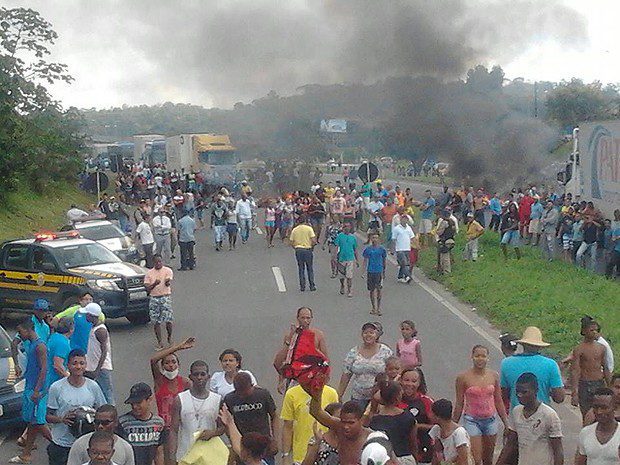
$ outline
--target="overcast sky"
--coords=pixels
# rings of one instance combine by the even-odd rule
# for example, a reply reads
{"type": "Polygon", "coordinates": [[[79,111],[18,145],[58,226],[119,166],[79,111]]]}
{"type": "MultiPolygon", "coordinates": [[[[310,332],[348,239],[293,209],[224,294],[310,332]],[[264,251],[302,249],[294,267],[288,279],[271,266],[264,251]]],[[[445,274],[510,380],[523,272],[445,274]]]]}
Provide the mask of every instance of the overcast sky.
{"type": "Polygon", "coordinates": [[[509,78],[522,77],[530,81],[581,78],[587,81],[620,82],[620,43],[616,34],[620,0],[180,0],[173,2],[166,0],[3,0],[6,7],[32,7],[49,20],[60,37],[53,47],[53,59],[67,64],[75,81],[70,85],[56,85],[51,91],[63,104],[82,108],[161,103],[167,101],[227,107],[238,101],[248,102],[274,89],[283,96],[308,83],[371,82],[392,75],[433,75],[446,80],[464,76],[468,68],[476,64],[501,65],[509,78]]]}

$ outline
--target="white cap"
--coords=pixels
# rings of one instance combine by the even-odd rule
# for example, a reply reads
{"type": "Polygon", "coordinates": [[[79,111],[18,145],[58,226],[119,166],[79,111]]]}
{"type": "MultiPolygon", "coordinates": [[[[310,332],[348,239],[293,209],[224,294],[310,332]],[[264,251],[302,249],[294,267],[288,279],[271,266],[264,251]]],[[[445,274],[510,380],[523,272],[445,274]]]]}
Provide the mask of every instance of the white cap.
{"type": "Polygon", "coordinates": [[[386,447],[385,442],[389,442],[386,434],[378,431],[368,434],[367,441],[362,451],[360,463],[362,465],[385,465],[391,458],[390,453],[386,447]]]}
{"type": "Polygon", "coordinates": [[[79,309],[79,312],[82,313],[87,314],[98,317],[103,313],[101,308],[99,304],[93,302],[88,304],[84,307],[79,309]]]}

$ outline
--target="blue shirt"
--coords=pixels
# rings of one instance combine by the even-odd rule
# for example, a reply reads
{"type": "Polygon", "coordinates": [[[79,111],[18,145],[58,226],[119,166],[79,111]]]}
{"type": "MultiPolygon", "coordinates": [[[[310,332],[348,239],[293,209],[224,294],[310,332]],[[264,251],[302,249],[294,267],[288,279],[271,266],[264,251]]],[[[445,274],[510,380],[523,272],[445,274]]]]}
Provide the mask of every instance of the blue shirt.
{"type": "MultiPolygon", "coordinates": [[[[614,228],[612,233],[612,237],[620,237],[620,226],[616,228],[614,228]]],[[[614,249],[616,252],[620,252],[620,239],[616,240],[614,249]]]]}
{"type": "MultiPolygon", "coordinates": [[[[48,324],[44,321],[39,321],[33,314],[30,319],[33,321],[34,327],[35,332],[40,339],[45,343],[47,342],[50,336],[50,329],[48,324]]],[[[23,353],[27,353],[31,343],[31,341],[27,340],[23,341],[20,337],[18,332],[14,337],[22,342],[23,353]]]]}
{"type": "Polygon", "coordinates": [[[196,227],[196,222],[188,215],[186,215],[177,221],[177,226],[179,233],[179,242],[195,242],[195,238],[194,234],[196,227]]]}
{"type": "Polygon", "coordinates": [[[497,215],[501,214],[502,209],[500,200],[494,197],[490,199],[489,206],[489,207],[492,213],[497,215]]]}
{"type": "Polygon", "coordinates": [[[334,243],[338,248],[338,261],[340,262],[351,261],[355,260],[355,251],[357,247],[357,241],[356,237],[352,234],[347,234],[342,232],[338,234],[334,243]]]}
{"type": "Polygon", "coordinates": [[[515,389],[517,380],[522,374],[529,372],[535,375],[538,381],[538,389],[537,398],[546,404],[550,404],[550,390],[556,388],[562,388],[563,385],[558,364],[553,360],[540,354],[519,354],[502,359],[500,373],[500,384],[502,388],[508,388],[510,391],[511,409],[519,404],[515,389]]]}
{"type": "Polygon", "coordinates": [[[26,352],[26,356],[27,360],[26,369],[24,374],[25,384],[25,391],[31,391],[35,388],[41,368],[36,352],[36,348],[40,345],[45,343],[39,338],[29,344],[26,352]]]}
{"type": "Polygon", "coordinates": [[[434,206],[435,208],[436,203],[435,199],[431,197],[432,198],[429,198],[425,199],[424,204],[426,207],[422,210],[421,214],[421,218],[424,219],[432,220],[434,211],[434,206]]]}
{"type": "Polygon", "coordinates": [[[543,205],[539,202],[538,201],[532,205],[531,208],[530,219],[533,219],[540,220],[542,217],[544,209],[543,205]]]}
{"type": "Polygon", "coordinates": [[[82,349],[86,354],[88,346],[88,342],[92,325],[87,319],[85,313],[78,311],[74,316],[74,331],[71,337],[70,344],[71,350],[76,349],[82,349]]]}
{"type": "Polygon", "coordinates": [[[55,333],[50,336],[47,344],[48,356],[47,379],[47,385],[49,386],[54,382],[62,378],[56,371],[54,368],[54,357],[58,357],[64,360],[63,365],[66,369],[68,361],[68,356],[71,349],[69,339],[61,333],[55,333]]]}
{"type": "Polygon", "coordinates": [[[384,261],[387,255],[385,247],[379,246],[375,246],[377,247],[371,245],[365,248],[363,252],[363,257],[368,260],[367,267],[367,273],[383,273],[384,269],[384,261]]]}

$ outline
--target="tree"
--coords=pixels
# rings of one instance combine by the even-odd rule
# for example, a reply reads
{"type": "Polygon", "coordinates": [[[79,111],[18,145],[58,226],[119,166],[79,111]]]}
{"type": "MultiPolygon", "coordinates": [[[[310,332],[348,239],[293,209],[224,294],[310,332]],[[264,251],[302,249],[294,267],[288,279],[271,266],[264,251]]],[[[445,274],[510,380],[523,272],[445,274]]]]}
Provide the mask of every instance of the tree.
{"type": "Polygon", "coordinates": [[[564,81],[547,93],[546,105],[549,118],[557,122],[562,128],[573,127],[582,122],[600,119],[617,118],[620,96],[616,87],[612,85],[603,88],[602,84],[597,81],[587,84],[579,79],[574,78],[569,81],[564,81]]]}
{"type": "Polygon", "coordinates": [[[72,177],[76,174],[78,156],[77,152],[81,145],[81,120],[73,109],[66,113],[52,97],[44,85],[59,81],[72,82],[65,65],[46,60],[50,53],[49,48],[58,37],[49,24],[34,10],[22,8],[0,8],[0,201],[5,200],[6,193],[17,186],[20,181],[27,181],[32,187],[43,189],[47,181],[72,177]]]}

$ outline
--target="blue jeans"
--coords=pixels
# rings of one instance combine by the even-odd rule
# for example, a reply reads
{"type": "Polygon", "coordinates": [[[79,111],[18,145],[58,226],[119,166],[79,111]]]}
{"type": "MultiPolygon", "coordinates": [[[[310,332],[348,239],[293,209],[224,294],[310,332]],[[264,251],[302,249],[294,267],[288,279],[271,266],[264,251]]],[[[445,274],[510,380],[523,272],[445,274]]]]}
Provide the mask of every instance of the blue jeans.
{"type": "Polygon", "coordinates": [[[295,248],[295,254],[298,266],[299,281],[301,290],[305,290],[305,273],[307,269],[308,281],[311,289],[315,288],[313,268],[313,253],[312,249],[295,248]]]}
{"type": "Polygon", "coordinates": [[[587,267],[585,260],[584,255],[589,252],[590,254],[591,269],[596,271],[597,255],[597,241],[589,244],[584,241],[580,245],[576,253],[576,264],[581,266],[586,269],[587,267]]]}
{"type": "Polygon", "coordinates": [[[239,221],[239,225],[241,238],[243,242],[246,242],[249,238],[250,231],[252,226],[252,219],[250,218],[240,218],[239,221]]]}
{"type": "Polygon", "coordinates": [[[101,389],[103,393],[105,399],[107,403],[111,405],[115,405],[114,391],[112,377],[113,370],[101,369],[99,376],[95,380],[101,389]]]}
{"type": "Polygon", "coordinates": [[[465,414],[463,417],[463,425],[470,436],[487,436],[496,435],[498,432],[498,421],[496,416],[485,418],[478,418],[465,414]]]}
{"type": "Polygon", "coordinates": [[[396,256],[399,267],[397,279],[406,278],[411,278],[409,255],[409,251],[397,251],[396,256]]]}

